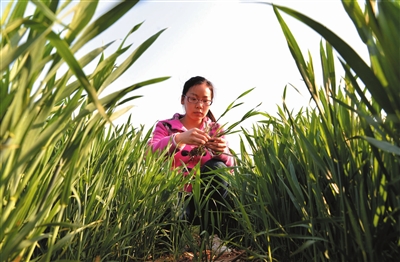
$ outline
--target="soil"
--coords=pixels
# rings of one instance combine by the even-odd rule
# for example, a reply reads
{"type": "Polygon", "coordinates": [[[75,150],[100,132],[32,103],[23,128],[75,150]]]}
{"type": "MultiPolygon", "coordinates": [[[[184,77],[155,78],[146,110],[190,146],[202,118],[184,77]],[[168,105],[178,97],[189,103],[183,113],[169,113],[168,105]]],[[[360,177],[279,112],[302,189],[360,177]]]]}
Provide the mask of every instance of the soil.
{"type": "MultiPolygon", "coordinates": [[[[203,255],[204,257],[204,261],[225,262],[235,262],[233,261],[240,262],[247,261],[245,258],[245,251],[241,251],[233,250],[231,252],[227,252],[220,254],[221,255],[211,257],[211,254],[212,255],[210,250],[206,250],[203,255]]],[[[178,260],[175,260],[173,256],[165,256],[161,258],[154,260],[156,262],[165,262],[169,261],[180,262],[192,262],[195,257],[193,253],[191,252],[184,252],[179,258],[178,260]]]]}

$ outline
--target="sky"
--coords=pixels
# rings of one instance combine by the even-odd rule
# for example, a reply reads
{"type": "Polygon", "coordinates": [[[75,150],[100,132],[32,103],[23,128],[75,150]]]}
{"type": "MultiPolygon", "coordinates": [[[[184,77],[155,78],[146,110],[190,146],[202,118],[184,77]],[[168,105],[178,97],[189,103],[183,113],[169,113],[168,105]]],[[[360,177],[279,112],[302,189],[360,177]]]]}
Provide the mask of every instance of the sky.
{"type": "MultiPolygon", "coordinates": [[[[225,111],[226,107],[242,93],[252,88],[256,88],[241,100],[244,104],[232,110],[220,120],[221,124],[237,122],[247,111],[262,103],[258,110],[277,116],[278,106],[282,106],[282,95],[287,85],[286,105],[295,112],[302,107],[309,106],[309,95],[288,48],[286,41],[271,5],[242,1],[142,1],[132,8],[127,14],[108,30],[85,46],[78,55],[82,55],[93,49],[111,41],[117,41],[105,52],[106,56],[114,51],[134,25],[143,22],[139,30],[129,37],[127,43],[132,44],[131,52],[148,38],[162,29],[166,29],[155,42],[123,76],[106,89],[103,95],[138,82],[158,77],[171,76],[168,80],[133,91],[133,95],[143,95],[131,103],[133,108],[113,122],[117,125],[125,123],[131,114],[133,126],[144,125],[147,130],[159,120],[170,118],[175,112],[184,113],[180,100],[184,82],[193,76],[200,75],[211,81],[215,88],[214,104],[210,108],[217,118],[225,111]],[[301,94],[296,92],[291,86],[295,86],[301,94]]],[[[323,24],[342,38],[364,57],[368,57],[366,49],[359,38],[357,32],[339,0],[276,0],[271,3],[288,7],[300,12],[323,24]]],[[[318,83],[321,83],[319,52],[320,36],[296,20],[282,13],[283,17],[297,40],[304,55],[309,51],[312,55],[318,83]]],[[[227,135],[230,145],[237,153],[239,146],[239,134],[227,135]]],[[[98,16],[113,5],[113,1],[100,1],[98,16]]],[[[262,118],[256,117],[245,121],[242,126],[250,131],[252,125],[262,118]]]]}
{"type": "MultiPolygon", "coordinates": [[[[287,86],[286,105],[296,113],[301,107],[309,106],[309,95],[291,55],[279,24],[271,6],[264,4],[230,0],[232,1],[143,1],[133,8],[110,30],[100,38],[95,40],[99,43],[105,43],[113,39],[123,38],[134,25],[143,22],[142,27],[129,38],[136,46],[160,30],[167,28],[156,41],[122,78],[110,87],[110,91],[142,81],[163,76],[171,76],[171,78],[161,83],[141,88],[133,93],[144,97],[133,101],[133,108],[113,123],[117,125],[124,123],[130,114],[134,126],[144,125],[149,129],[159,120],[170,118],[176,112],[185,113],[179,101],[184,82],[193,76],[200,75],[210,80],[215,85],[215,97],[211,110],[217,118],[225,111],[226,107],[242,93],[252,88],[256,88],[241,100],[244,104],[232,110],[220,120],[221,124],[237,122],[247,111],[262,103],[258,110],[277,116],[278,106],[282,106],[282,98],[285,86],[287,86]],[[299,94],[291,85],[295,86],[301,92],[299,94]]],[[[351,21],[339,0],[289,1],[276,0],[272,3],[292,8],[323,24],[338,35],[357,50],[362,57],[367,57],[367,50],[361,42],[351,21]]],[[[319,35],[293,18],[283,14],[285,20],[299,44],[305,56],[309,50],[312,55],[318,83],[321,83],[319,56],[319,46],[321,39],[319,35]]],[[[226,136],[231,146],[237,153],[239,146],[239,133],[226,136]]],[[[255,117],[245,121],[242,126],[249,130],[262,118],[255,117]]],[[[107,5],[101,7],[106,9],[107,5]]]]}

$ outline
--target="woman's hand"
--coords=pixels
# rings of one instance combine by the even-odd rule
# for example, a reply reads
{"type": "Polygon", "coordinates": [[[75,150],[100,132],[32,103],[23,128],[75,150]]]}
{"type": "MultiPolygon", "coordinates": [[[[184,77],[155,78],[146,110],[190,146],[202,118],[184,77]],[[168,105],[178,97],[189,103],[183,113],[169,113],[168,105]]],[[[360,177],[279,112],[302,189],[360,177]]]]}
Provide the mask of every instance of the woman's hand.
{"type": "Polygon", "coordinates": [[[210,138],[206,144],[205,144],[207,148],[208,148],[215,152],[220,153],[224,152],[226,150],[227,146],[226,140],[224,138],[220,137],[214,137],[210,138]]]}
{"type": "Polygon", "coordinates": [[[197,128],[194,128],[189,130],[175,135],[175,142],[178,144],[182,144],[195,145],[199,146],[200,145],[205,145],[210,138],[210,136],[205,132],[197,128]]]}

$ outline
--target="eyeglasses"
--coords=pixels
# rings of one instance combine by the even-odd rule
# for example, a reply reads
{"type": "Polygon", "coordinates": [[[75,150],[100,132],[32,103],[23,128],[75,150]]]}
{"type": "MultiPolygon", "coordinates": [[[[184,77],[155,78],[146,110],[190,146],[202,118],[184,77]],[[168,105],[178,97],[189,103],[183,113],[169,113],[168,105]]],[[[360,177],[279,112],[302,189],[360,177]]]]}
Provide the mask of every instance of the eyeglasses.
{"type": "Polygon", "coordinates": [[[191,103],[196,104],[200,102],[207,106],[210,106],[211,105],[213,101],[211,100],[202,100],[198,99],[195,97],[183,95],[183,96],[187,98],[188,102],[191,103]]]}

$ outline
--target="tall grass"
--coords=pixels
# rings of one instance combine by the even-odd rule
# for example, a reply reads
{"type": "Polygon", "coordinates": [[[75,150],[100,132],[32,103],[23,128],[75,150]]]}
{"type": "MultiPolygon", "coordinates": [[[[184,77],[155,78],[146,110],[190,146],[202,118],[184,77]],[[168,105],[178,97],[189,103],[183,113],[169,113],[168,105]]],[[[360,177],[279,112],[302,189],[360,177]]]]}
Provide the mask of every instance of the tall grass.
{"type": "MultiPolygon", "coordinates": [[[[110,149],[111,144],[101,144],[105,125],[128,109],[119,107],[138,96],[129,94],[132,90],[162,81],[168,78],[158,78],[131,85],[101,98],[101,93],[133,64],[151,45],[163,31],[159,31],[132,51],[125,43],[128,37],[140,28],[140,24],[134,26],[114,53],[105,58],[103,52],[111,43],[94,49],[77,60],[76,54],[84,45],[107,29],[139,1],[122,1],[94,21],[93,16],[97,8],[98,1],[66,2],[62,4],[57,1],[31,2],[33,14],[25,17],[28,7],[28,1],[9,2],[2,16],[1,25],[1,100],[0,116],[1,122],[0,135],[1,139],[0,206],[0,251],[2,260],[9,261],[21,259],[27,261],[31,259],[49,261],[57,258],[69,258],[68,252],[74,252],[73,259],[83,259],[106,252],[126,248],[120,244],[117,248],[112,245],[118,224],[107,224],[109,214],[106,210],[113,209],[116,201],[124,201],[124,197],[115,201],[116,192],[132,190],[133,184],[124,184],[122,178],[130,175],[126,173],[118,179],[114,175],[129,171],[127,162],[118,161],[118,166],[103,166],[99,160],[111,157],[102,151],[110,149]],[[69,24],[65,24],[57,14],[72,11],[73,17],[69,24]],[[83,73],[91,62],[96,67],[88,74],[83,73]],[[116,60],[125,53],[127,57],[117,67],[116,60]],[[102,233],[102,238],[97,234],[85,234],[89,229],[102,233]],[[101,171],[107,172],[107,176],[100,177],[101,171]],[[93,160],[97,153],[101,158],[93,160]],[[89,237],[90,241],[82,242],[89,237]]],[[[136,140],[141,136],[139,132],[125,130],[125,138],[136,140]]],[[[121,150],[127,150],[125,142],[110,141],[121,150]]],[[[135,206],[132,202],[125,202],[117,207],[123,209],[131,205],[133,211],[135,206]]],[[[139,150],[127,160],[140,161],[139,150]]],[[[109,139],[118,135],[120,130],[110,129],[109,139]]],[[[131,223],[131,229],[136,230],[139,226],[131,223]]],[[[115,154],[112,158],[116,160],[121,155],[115,154]]],[[[125,216],[120,222],[129,221],[125,216]]],[[[145,172],[153,172],[149,167],[145,172]]],[[[149,192],[143,191],[141,196],[149,192]]]]}
{"type": "Polygon", "coordinates": [[[265,119],[250,132],[245,130],[244,139],[251,145],[251,153],[242,148],[241,172],[248,175],[235,177],[236,210],[235,215],[243,231],[242,238],[257,250],[250,250],[256,257],[268,260],[289,261],[396,261],[400,255],[400,234],[399,221],[400,211],[399,192],[400,156],[399,152],[400,96],[399,59],[398,41],[400,37],[399,19],[400,5],[394,1],[378,2],[366,1],[364,14],[356,1],[343,1],[343,6],[353,21],[370,53],[370,65],[366,64],[351,47],[321,24],[293,10],[279,6],[273,6],[292,54],[315,106],[296,113],[290,112],[284,103],[278,110],[279,116],[275,117],[265,114],[265,119]],[[282,18],[281,11],[291,15],[318,32],[327,42],[320,45],[320,58],[324,82],[319,86],[315,83],[314,66],[312,57],[306,62],[292,34],[282,18]],[[334,71],[333,48],[337,51],[346,74],[339,82],[334,71]]]}
{"type": "MultiPolygon", "coordinates": [[[[1,19],[1,72],[0,137],[1,141],[0,174],[0,256],[3,261],[68,261],[122,261],[153,260],[168,254],[176,261],[189,246],[197,262],[215,258],[204,255],[205,241],[198,243],[196,228],[184,221],[182,215],[184,204],[178,195],[191,176],[184,179],[178,170],[173,170],[165,152],[151,153],[146,145],[152,130],[145,131],[144,127],[133,127],[130,119],[122,126],[111,126],[111,121],[125,112],[124,103],[141,97],[130,93],[135,89],[162,81],[168,77],[154,79],[132,85],[106,96],[101,96],[104,90],[123,73],[146,51],[162,32],[156,33],[129,54],[130,46],[125,44],[132,33],[140,29],[141,24],[135,25],[115,52],[106,58],[102,52],[113,43],[94,49],[78,60],[75,55],[83,46],[110,26],[135,5],[136,1],[123,1],[93,22],[97,1],[61,4],[56,1],[34,3],[35,13],[30,17],[24,17],[28,3],[19,1],[8,5],[1,19]],[[64,25],[57,16],[73,6],[77,7],[69,25],[64,25]],[[127,58],[117,66],[117,58],[128,53],[127,58]],[[94,70],[85,75],[91,62],[96,65],[94,70]],[[64,28],[56,33],[55,26],[64,28]]],[[[392,1],[372,3],[367,1],[364,13],[355,1],[343,1],[343,6],[353,21],[370,52],[370,65],[366,64],[344,41],[315,21],[285,7],[272,6],[314,105],[293,113],[284,104],[277,108],[278,117],[263,112],[264,118],[250,130],[242,129],[240,155],[232,151],[237,163],[232,175],[224,171],[221,175],[230,182],[228,202],[222,203],[228,207],[230,229],[220,234],[235,248],[246,250],[246,259],[260,261],[395,261],[400,255],[399,149],[400,145],[399,74],[399,3],[392,1]],[[324,82],[319,87],[315,81],[312,56],[306,62],[291,32],[281,17],[283,11],[313,28],[325,38],[319,50],[324,82]],[[338,53],[346,75],[338,81],[334,68],[333,49],[338,53]]],[[[260,113],[252,109],[238,121],[225,127],[232,134],[242,121],[260,113]]],[[[248,94],[249,89],[231,103],[222,115],[242,104],[237,100],[248,94]]],[[[198,207],[205,207],[208,196],[202,196],[195,192],[198,207]]],[[[197,190],[203,182],[197,177],[190,181],[197,190]]]]}
{"type": "Polygon", "coordinates": [[[81,232],[78,237],[68,245],[69,254],[60,256],[83,260],[90,260],[97,256],[103,259],[134,260],[145,259],[154,254],[154,247],[160,236],[160,226],[164,223],[174,223],[170,220],[166,220],[164,216],[168,209],[178,210],[178,190],[183,187],[182,178],[171,169],[171,163],[164,160],[163,156],[158,157],[147,153],[147,141],[150,133],[143,134],[143,129],[136,129],[130,126],[129,120],[126,125],[118,129],[116,134],[110,127],[107,133],[97,137],[93,142],[90,157],[77,180],[73,193],[72,202],[68,207],[67,215],[64,219],[83,225],[91,225],[91,227],[81,232]],[[76,251],[81,255],[77,256],[76,251]]]}

